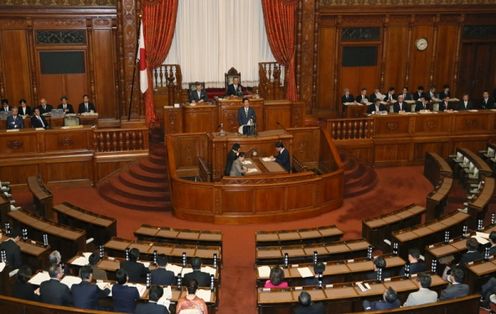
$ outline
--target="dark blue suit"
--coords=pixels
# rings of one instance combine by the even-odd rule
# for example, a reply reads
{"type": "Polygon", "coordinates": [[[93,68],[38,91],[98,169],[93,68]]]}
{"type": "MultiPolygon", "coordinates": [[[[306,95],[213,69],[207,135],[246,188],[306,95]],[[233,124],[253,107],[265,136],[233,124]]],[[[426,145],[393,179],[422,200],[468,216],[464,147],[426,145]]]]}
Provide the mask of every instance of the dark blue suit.
{"type": "Polygon", "coordinates": [[[227,94],[227,96],[232,96],[230,95],[239,96],[243,96],[242,87],[242,86],[238,84],[236,88],[233,84],[229,84],[231,85],[228,85],[227,94]]]}
{"type": "Polygon", "coordinates": [[[133,313],[135,309],[136,305],[136,301],[140,298],[137,288],[118,284],[115,284],[112,288],[113,309],[117,312],[133,313]]]}
{"type": "Polygon", "coordinates": [[[108,289],[102,290],[96,285],[86,281],[82,281],[81,283],[72,285],[71,290],[73,297],[73,306],[86,309],[98,309],[98,298],[109,296],[110,290],[108,289]]]}
{"type": "Polygon", "coordinates": [[[42,105],[39,105],[38,108],[40,110],[40,114],[42,114],[46,113],[51,112],[52,108],[53,109],[52,105],[48,104],[46,104],[45,110],[42,105]]]}
{"type": "Polygon", "coordinates": [[[0,243],[0,251],[5,249],[7,260],[7,264],[14,269],[15,269],[19,268],[22,264],[21,252],[20,248],[16,242],[10,239],[0,243]]]}
{"type": "Polygon", "coordinates": [[[399,102],[397,102],[393,105],[394,111],[394,112],[398,113],[399,112],[402,110],[402,111],[409,112],[411,111],[411,106],[405,102],[401,103],[401,109],[399,102]]]}
{"type": "Polygon", "coordinates": [[[35,115],[32,117],[31,118],[31,124],[33,128],[47,128],[48,126],[48,124],[45,118],[45,117],[40,115],[39,118],[35,115]],[[43,123],[39,120],[41,119],[43,122],[43,123]]]}
{"type": "MultiPolygon", "coordinates": [[[[418,262],[416,263],[411,263],[409,272],[411,275],[423,272],[427,270],[427,267],[425,263],[423,262],[418,262]]],[[[400,276],[404,276],[405,274],[405,268],[403,267],[400,271],[400,276]]]]}
{"type": "Polygon", "coordinates": [[[187,286],[190,280],[194,279],[198,282],[198,286],[201,287],[206,287],[210,286],[210,274],[203,272],[199,270],[193,270],[193,272],[185,274],[183,277],[183,282],[185,286],[187,286]]]}
{"type": "Polygon", "coordinates": [[[151,273],[151,284],[156,285],[162,285],[166,286],[170,285],[175,284],[176,281],[174,272],[161,268],[160,268],[153,270],[151,273]]]}
{"type": "Polygon", "coordinates": [[[122,261],[120,264],[120,268],[125,270],[128,274],[129,280],[129,282],[140,283],[144,283],[146,279],[146,275],[147,271],[146,267],[142,263],[131,261],[122,261]]]}
{"type": "Polygon", "coordinates": [[[34,293],[36,289],[36,287],[35,286],[31,284],[26,282],[26,283],[21,282],[17,279],[12,290],[12,294],[14,297],[26,300],[33,301],[39,301],[39,296],[34,293]]]}
{"type": "Polygon", "coordinates": [[[80,103],[78,109],[78,113],[82,113],[91,112],[91,111],[96,112],[96,106],[92,103],[88,103],[88,107],[87,109],[84,103],[80,103]]]}
{"type": "MultiPolygon", "coordinates": [[[[248,107],[248,111],[247,113],[244,106],[238,110],[238,121],[239,125],[247,125],[250,120],[250,118],[254,124],[256,121],[256,114],[254,109],[250,107],[248,107]]],[[[250,127],[246,126],[243,129],[243,134],[251,134],[251,132],[250,127]]]]}
{"type": "Polygon", "coordinates": [[[193,101],[197,102],[201,100],[206,101],[204,102],[208,101],[208,97],[206,91],[202,89],[200,92],[200,95],[198,95],[198,91],[196,89],[191,91],[190,92],[189,98],[190,102],[194,102],[193,101]]]}
{"type": "Polygon", "coordinates": [[[394,301],[396,302],[390,303],[386,302],[382,300],[378,301],[375,301],[371,302],[367,300],[363,301],[363,306],[365,310],[385,310],[390,309],[399,308],[401,304],[399,300],[394,301]]]}
{"type": "Polygon", "coordinates": [[[324,304],[322,303],[314,303],[308,306],[297,306],[293,311],[294,314],[324,314],[326,313],[324,304]]]}
{"type": "Polygon", "coordinates": [[[21,129],[24,127],[22,118],[20,115],[16,115],[15,118],[13,115],[9,115],[11,116],[8,116],[6,121],[7,123],[7,129],[21,129]]]}
{"type": "Polygon", "coordinates": [[[41,302],[56,305],[60,305],[65,306],[72,305],[72,297],[71,293],[69,289],[66,285],[55,279],[51,279],[41,283],[40,288],[40,296],[41,302]]]}
{"type": "Polygon", "coordinates": [[[135,314],[169,314],[168,310],[165,306],[157,304],[158,303],[149,302],[147,303],[141,303],[136,306],[135,314]]]}
{"type": "Polygon", "coordinates": [[[440,295],[439,300],[445,300],[453,298],[461,297],[465,296],[469,294],[469,286],[466,284],[455,284],[453,285],[449,285],[446,289],[442,290],[440,295]]]}
{"type": "MultiPolygon", "coordinates": [[[[74,113],[74,110],[72,105],[71,104],[67,104],[66,106],[66,110],[65,108],[64,113],[74,113]]],[[[60,104],[58,107],[58,109],[63,109],[63,104],[60,104]]]]}
{"type": "Polygon", "coordinates": [[[275,161],[281,165],[285,170],[289,172],[290,170],[290,163],[289,152],[285,148],[276,156],[275,157],[275,161]]]}

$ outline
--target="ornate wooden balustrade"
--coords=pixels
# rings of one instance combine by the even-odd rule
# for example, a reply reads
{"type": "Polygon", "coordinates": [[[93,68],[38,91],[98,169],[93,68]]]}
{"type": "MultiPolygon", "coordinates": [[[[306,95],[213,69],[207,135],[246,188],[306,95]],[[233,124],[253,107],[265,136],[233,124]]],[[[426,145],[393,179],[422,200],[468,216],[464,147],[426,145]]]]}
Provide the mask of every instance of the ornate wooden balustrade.
{"type": "Polygon", "coordinates": [[[328,129],[331,133],[334,140],[342,140],[365,139],[370,139],[373,137],[374,129],[374,120],[371,118],[356,118],[354,119],[335,119],[327,120],[328,129]]]}
{"type": "Polygon", "coordinates": [[[183,91],[182,86],[182,74],[180,65],[176,64],[165,64],[153,69],[153,75],[154,97],[156,110],[163,108],[163,106],[172,106],[176,103],[179,103],[185,101],[187,97],[186,91],[183,91]]]}
{"type": "Polygon", "coordinates": [[[276,62],[259,62],[259,93],[261,97],[267,100],[274,100],[285,99],[286,83],[285,79],[286,75],[284,75],[284,78],[280,78],[282,73],[286,74],[286,70],[284,66],[281,65],[276,62]]]}
{"type": "Polygon", "coordinates": [[[105,129],[95,130],[93,133],[93,145],[96,153],[103,152],[119,152],[143,150],[148,150],[148,128],[140,128],[124,129],[118,128],[120,129],[105,129]]]}

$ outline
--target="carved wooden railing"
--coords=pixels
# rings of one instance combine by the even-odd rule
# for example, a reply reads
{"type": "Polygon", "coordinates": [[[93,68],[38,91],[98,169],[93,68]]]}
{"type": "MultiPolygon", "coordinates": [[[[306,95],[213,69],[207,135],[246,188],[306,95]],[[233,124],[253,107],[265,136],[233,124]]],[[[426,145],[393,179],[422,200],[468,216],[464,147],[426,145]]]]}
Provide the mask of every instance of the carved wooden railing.
{"type": "Polygon", "coordinates": [[[210,168],[207,163],[207,161],[200,157],[198,157],[199,167],[199,175],[201,182],[210,182],[211,180],[211,176],[212,174],[210,168]]]}
{"type": "Polygon", "coordinates": [[[148,150],[149,146],[148,139],[148,128],[120,128],[118,129],[96,129],[93,133],[93,144],[95,152],[122,152],[131,151],[148,150]]]}
{"type": "MultiPolygon", "coordinates": [[[[286,82],[281,80],[281,73],[286,70],[284,67],[276,62],[259,62],[259,92],[260,96],[266,100],[270,100],[285,99],[286,82]]],[[[284,77],[285,79],[287,73],[283,72],[285,73],[284,77]]]]}
{"type": "Polygon", "coordinates": [[[176,64],[165,64],[153,69],[153,81],[155,102],[157,106],[161,107],[165,105],[171,106],[175,103],[184,101],[184,92],[182,88],[182,74],[181,70],[180,65],[176,64]]]}
{"type": "Polygon", "coordinates": [[[357,140],[370,139],[373,137],[374,127],[374,120],[370,118],[358,118],[354,119],[333,119],[327,120],[327,127],[331,134],[334,140],[357,140]]]}

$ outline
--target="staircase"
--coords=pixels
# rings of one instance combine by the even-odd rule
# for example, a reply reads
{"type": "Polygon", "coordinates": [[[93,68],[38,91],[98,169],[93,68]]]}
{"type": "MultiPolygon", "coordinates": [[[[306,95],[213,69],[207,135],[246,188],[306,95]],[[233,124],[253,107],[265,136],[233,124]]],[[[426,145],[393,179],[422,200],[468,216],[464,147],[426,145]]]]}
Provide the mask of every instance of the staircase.
{"type": "Polygon", "coordinates": [[[340,155],[345,165],[344,180],[344,197],[346,198],[356,196],[367,193],[373,189],[376,185],[378,181],[376,171],[371,167],[360,163],[357,159],[342,152],[340,155]]]}
{"type": "Polygon", "coordinates": [[[171,207],[165,148],[163,144],[150,144],[150,153],[148,157],[139,160],[115,175],[112,176],[97,186],[98,192],[103,198],[112,203],[122,207],[139,210],[154,211],[159,211],[170,210],[171,207]]]}

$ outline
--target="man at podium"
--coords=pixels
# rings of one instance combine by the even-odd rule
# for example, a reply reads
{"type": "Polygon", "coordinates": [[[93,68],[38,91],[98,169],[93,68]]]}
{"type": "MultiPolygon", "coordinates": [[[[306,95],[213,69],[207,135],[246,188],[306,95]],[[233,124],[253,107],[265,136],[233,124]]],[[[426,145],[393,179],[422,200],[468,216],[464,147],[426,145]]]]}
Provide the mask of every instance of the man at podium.
{"type": "Polygon", "coordinates": [[[256,131],[256,115],[255,111],[251,106],[250,108],[249,99],[245,97],[243,100],[243,106],[238,111],[238,122],[240,126],[239,129],[239,133],[246,135],[254,135],[256,131]]]}

